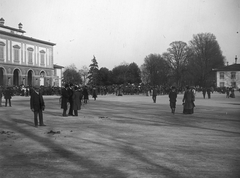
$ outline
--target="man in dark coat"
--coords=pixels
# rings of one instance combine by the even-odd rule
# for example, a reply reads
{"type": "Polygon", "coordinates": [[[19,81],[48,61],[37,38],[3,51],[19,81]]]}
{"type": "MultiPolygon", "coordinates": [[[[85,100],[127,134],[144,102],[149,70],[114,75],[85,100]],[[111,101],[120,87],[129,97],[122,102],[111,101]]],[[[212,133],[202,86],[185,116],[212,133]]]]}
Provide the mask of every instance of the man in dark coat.
{"type": "Polygon", "coordinates": [[[63,112],[62,116],[67,117],[66,110],[67,112],[68,106],[67,105],[69,97],[68,92],[68,86],[69,88],[68,84],[65,84],[65,86],[66,87],[62,88],[61,95],[62,100],[61,101],[61,107],[63,110],[63,112]]]}
{"type": "Polygon", "coordinates": [[[0,85],[0,108],[2,105],[2,98],[3,94],[2,87],[0,85]]]}
{"type": "Polygon", "coordinates": [[[172,85],[171,90],[169,94],[170,107],[173,114],[175,114],[176,105],[177,97],[177,92],[175,87],[173,86],[172,85]]]}
{"type": "Polygon", "coordinates": [[[35,127],[38,127],[38,114],[39,116],[39,125],[41,126],[45,126],[43,122],[43,114],[42,110],[43,112],[45,108],[45,105],[42,94],[41,93],[39,90],[39,88],[35,87],[37,88],[33,88],[31,94],[30,103],[30,107],[31,109],[34,113],[34,121],[35,127]]]}
{"type": "Polygon", "coordinates": [[[70,84],[70,86],[68,90],[69,100],[70,107],[69,110],[68,115],[73,116],[73,93],[74,89],[73,88],[73,84],[70,84]]]}
{"type": "Polygon", "coordinates": [[[156,103],[157,93],[157,89],[154,85],[154,87],[152,91],[152,98],[154,103],[156,103]]]}
{"type": "Polygon", "coordinates": [[[86,85],[83,89],[83,93],[82,93],[84,97],[84,103],[87,104],[87,100],[89,99],[88,94],[89,96],[87,87],[86,85]]]}
{"type": "Polygon", "coordinates": [[[12,92],[10,88],[11,87],[7,87],[7,89],[6,89],[4,94],[5,102],[5,107],[7,107],[7,101],[9,101],[9,105],[11,108],[11,104],[12,92]]]}

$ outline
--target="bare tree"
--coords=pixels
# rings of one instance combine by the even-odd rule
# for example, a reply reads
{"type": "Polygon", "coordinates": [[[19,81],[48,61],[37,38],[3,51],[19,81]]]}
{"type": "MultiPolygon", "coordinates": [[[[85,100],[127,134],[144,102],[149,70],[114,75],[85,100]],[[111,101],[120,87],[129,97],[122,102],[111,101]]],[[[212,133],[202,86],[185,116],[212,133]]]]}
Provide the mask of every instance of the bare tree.
{"type": "Polygon", "coordinates": [[[156,54],[151,54],[147,56],[146,55],[144,62],[144,63],[142,66],[142,71],[144,71],[148,76],[150,86],[151,85],[164,85],[166,84],[168,79],[169,69],[167,62],[160,56],[162,55],[156,54]]]}
{"type": "Polygon", "coordinates": [[[189,55],[189,49],[187,45],[187,43],[180,41],[175,41],[170,44],[170,48],[167,49],[168,52],[162,54],[163,57],[168,63],[171,70],[170,73],[171,77],[173,78],[173,82],[179,87],[181,87],[183,84],[184,75],[186,72],[186,68],[187,62],[189,55]]]}
{"type": "Polygon", "coordinates": [[[82,69],[79,70],[79,72],[83,78],[83,85],[86,85],[86,80],[88,75],[89,69],[87,66],[82,66],[82,69]]]}
{"type": "Polygon", "coordinates": [[[190,41],[189,46],[191,50],[193,55],[190,61],[189,66],[189,72],[194,76],[195,80],[195,84],[202,86],[210,85],[211,83],[210,79],[212,78],[212,73],[213,75],[212,69],[220,67],[224,65],[224,61],[225,59],[223,55],[219,45],[214,35],[210,33],[200,33],[202,34],[193,35],[193,39],[190,41]]]}

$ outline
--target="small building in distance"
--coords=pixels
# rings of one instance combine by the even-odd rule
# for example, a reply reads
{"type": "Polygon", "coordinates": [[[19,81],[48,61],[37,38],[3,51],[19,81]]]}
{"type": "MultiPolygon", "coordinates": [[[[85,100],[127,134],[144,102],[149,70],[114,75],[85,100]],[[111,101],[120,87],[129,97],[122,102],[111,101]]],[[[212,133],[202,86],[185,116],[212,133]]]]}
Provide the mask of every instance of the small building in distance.
{"type": "Polygon", "coordinates": [[[214,69],[212,70],[216,71],[216,75],[217,87],[224,88],[228,87],[231,88],[240,89],[240,64],[237,64],[237,56],[236,56],[234,64],[225,66],[220,68],[214,69]]]}

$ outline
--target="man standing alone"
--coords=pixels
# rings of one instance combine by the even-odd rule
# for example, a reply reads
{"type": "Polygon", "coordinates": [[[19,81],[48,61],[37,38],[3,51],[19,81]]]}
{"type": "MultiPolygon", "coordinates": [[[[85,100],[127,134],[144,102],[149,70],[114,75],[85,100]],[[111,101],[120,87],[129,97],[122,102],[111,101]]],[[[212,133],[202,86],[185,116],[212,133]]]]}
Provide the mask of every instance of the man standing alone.
{"type": "Polygon", "coordinates": [[[2,105],[2,95],[3,97],[2,87],[0,85],[0,108],[2,105]]]}
{"type": "Polygon", "coordinates": [[[32,89],[31,94],[30,103],[30,107],[31,109],[34,113],[34,121],[35,127],[38,127],[38,116],[39,118],[39,125],[41,126],[47,126],[45,125],[44,125],[43,120],[43,112],[41,111],[44,111],[45,107],[44,101],[41,93],[39,90],[39,88],[35,87],[37,88],[32,89]]]}
{"type": "Polygon", "coordinates": [[[11,104],[12,92],[10,88],[11,87],[7,87],[7,89],[6,89],[4,94],[5,102],[5,107],[7,107],[7,103],[9,102],[9,105],[11,108],[11,104]]]}
{"type": "Polygon", "coordinates": [[[154,86],[152,93],[152,98],[154,103],[156,103],[157,93],[157,88],[154,86]]]}

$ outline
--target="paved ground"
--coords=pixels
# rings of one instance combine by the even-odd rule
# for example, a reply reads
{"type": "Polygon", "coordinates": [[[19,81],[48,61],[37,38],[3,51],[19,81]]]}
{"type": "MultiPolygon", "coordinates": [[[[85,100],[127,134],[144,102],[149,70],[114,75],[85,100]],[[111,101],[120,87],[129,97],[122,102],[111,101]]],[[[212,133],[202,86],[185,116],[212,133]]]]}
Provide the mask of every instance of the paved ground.
{"type": "Polygon", "coordinates": [[[212,99],[202,99],[202,95],[197,93],[195,113],[191,115],[182,115],[182,95],[178,96],[176,115],[171,114],[167,96],[158,96],[156,104],[152,103],[151,98],[146,96],[124,96],[120,97],[112,95],[99,96],[95,102],[91,99],[88,104],[83,106],[78,117],[61,117],[61,111],[57,96],[45,96],[46,109],[44,113],[44,120],[47,127],[33,128],[33,114],[29,108],[29,97],[13,97],[12,107],[0,107],[0,178],[70,178],[74,177],[87,178],[160,178],[164,177],[175,178],[240,178],[240,94],[236,92],[237,98],[226,99],[225,95],[213,94],[212,99]]]}

